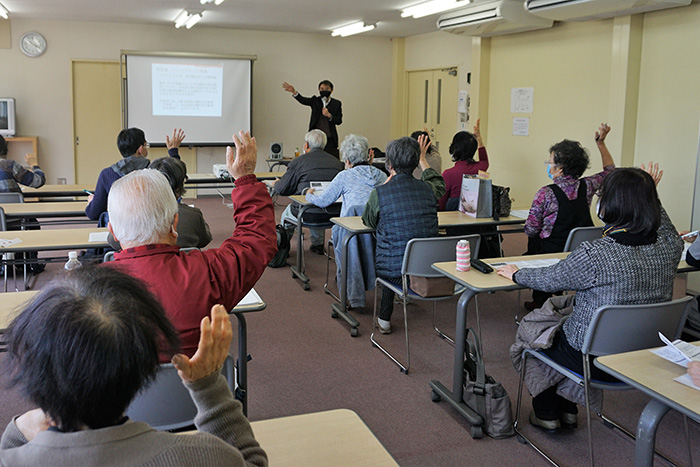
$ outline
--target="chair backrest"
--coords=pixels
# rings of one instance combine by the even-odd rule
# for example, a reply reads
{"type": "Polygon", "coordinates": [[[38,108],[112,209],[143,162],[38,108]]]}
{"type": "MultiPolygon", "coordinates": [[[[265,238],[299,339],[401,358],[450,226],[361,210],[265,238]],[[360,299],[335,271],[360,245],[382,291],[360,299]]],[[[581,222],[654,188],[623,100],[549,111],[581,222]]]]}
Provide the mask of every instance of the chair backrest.
{"type": "Polygon", "coordinates": [[[23,194],[15,192],[4,192],[0,194],[0,204],[23,203],[24,201],[23,194]]]}
{"type": "Polygon", "coordinates": [[[456,257],[456,245],[461,240],[465,240],[469,241],[471,257],[476,258],[479,250],[480,242],[480,234],[450,237],[417,238],[410,240],[406,247],[402,267],[402,275],[409,275],[427,277],[443,277],[443,274],[431,268],[432,263],[440,262],[454,261],[456,257]]]}
{"type": "MultiPolygon", "coordinates": [[[[144,422],[159,430],[175,430],[191,426],[197,413],[196,407],[190,396],[189,392],[183,384],[173,364],[162,364],[154,382],[149,386],[138,393],[127,409],[126,414],[132,420],[144,422]]],[[[235,391],[234,360],[232,356],[228,355],[224,363],[222,373],[226,378],[231,390],[235,391]]]]}
{"type": "Polygon", "coordinates": [[[605,306],[600,308],[596,311],[590,324],[582,348],[582,353],[601,356],[661,346],[662,344],[658,336],[659,332],[663,333],[668,339],[673,340],[679,337],[686,319],[689,303],[694,298],[690,296],[668,302],[655,304],[605,306]]]}
{"type": "Polygon", "coordinates": [[[0,231],[6,231],[7,229],[6,220],[5,216],[4,209],[0,207],[0,231]]]}
{"type": "Polygon", "coordinates": [[[592,226],[588,227],[580,227],[572,229],[569,234],[564,248],[564,252],[569,252],[575,250],[584,241],[591,241],[602,238],[603,226],[592,226]]]}

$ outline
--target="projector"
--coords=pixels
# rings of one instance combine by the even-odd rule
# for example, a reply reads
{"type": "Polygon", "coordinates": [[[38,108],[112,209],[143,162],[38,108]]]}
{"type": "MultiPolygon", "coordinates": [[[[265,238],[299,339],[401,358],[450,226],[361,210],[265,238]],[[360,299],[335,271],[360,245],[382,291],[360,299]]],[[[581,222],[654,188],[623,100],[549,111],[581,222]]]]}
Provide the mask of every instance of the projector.
{"type": "Polygon", "coordinates": [[[213,164],[213,174],[218,178],[224,180],[228,180],[230,177],[226,164],[213,164]]]}

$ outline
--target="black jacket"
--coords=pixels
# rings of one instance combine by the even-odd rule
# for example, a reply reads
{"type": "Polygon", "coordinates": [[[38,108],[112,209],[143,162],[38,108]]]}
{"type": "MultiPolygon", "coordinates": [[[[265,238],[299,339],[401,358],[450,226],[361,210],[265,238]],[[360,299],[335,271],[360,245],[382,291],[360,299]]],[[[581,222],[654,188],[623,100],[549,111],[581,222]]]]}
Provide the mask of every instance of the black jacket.
{"type": "MultiPolygon", "coordinates": [[[[335,126],[342,124],[342,102],[331,97],[327,107],[332,116],[329,122],[330,135],[328,135],[328,142],[327,147],[338,149],[338,134],[335,126]]],[[[303,105],[310,106],[312,110],[309,125],[309,131],[316,128],[317,121],[321,118],[327,118],[322,115],[323,103],[321,96],[305,97],[298,93],[294,98],[303,105]]]]}

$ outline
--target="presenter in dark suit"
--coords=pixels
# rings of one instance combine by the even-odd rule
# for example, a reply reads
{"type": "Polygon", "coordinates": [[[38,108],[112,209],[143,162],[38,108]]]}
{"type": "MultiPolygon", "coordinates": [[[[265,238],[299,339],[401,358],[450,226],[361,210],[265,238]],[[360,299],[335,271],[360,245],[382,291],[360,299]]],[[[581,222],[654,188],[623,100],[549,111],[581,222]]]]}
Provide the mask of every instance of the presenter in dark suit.
{"type": "Polygon", "coordinates": [[[333,90],[333,85],[328,79],[320,82],[318,87],[320,96],[305,97],[299,94],[294,87],[286,82],[283,83],[284,90],[290,92],[297,101],[301,104],[312,107],[311,116],[308,130],[318,129],[324,132],[328,136],[328,141],[324,150],[333,155],[339,158],[338,143],[338,137],[336,126],[342,124],[342,105],[341,101],[330,97],[333,90]]]}

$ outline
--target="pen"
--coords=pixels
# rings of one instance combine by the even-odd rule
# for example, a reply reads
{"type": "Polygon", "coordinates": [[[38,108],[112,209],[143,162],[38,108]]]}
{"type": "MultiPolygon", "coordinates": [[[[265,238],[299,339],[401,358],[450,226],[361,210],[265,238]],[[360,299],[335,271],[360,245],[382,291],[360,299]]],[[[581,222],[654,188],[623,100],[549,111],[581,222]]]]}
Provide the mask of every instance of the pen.
{"type": "Polygon", "coordinates": [[[93,195],[94,193],[86,189],[83,189],[84,192],[90,195],[93,195]]]}
{"type": "Polygon", "coordinates": [[[681,236],[681,238],[689,238],[695,236],[697,236],[700,232],[699,230],[695,230],[695,231],[690,232],[681,236]]]}

